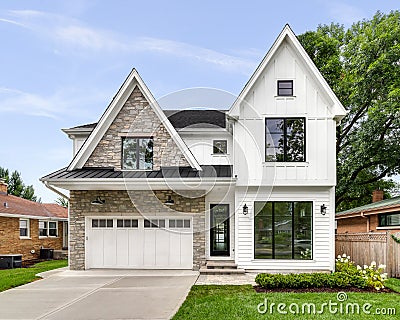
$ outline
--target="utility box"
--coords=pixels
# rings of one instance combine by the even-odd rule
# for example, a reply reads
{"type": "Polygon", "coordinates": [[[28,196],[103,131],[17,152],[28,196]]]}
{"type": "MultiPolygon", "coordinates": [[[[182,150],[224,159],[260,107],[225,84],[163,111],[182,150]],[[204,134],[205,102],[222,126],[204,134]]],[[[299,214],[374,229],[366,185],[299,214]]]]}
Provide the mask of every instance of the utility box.
{"type": "Polygon", "coordinates": [[[50,260],[53,259],[54,249],[48,248],[41,248],[40,251],[40,259],[50,260]]]}
{"type": "Polygon", "coordinates": [[[0,254],[0,269],[4,269],[21,268],[22,266],[22,254],[0,254]]]}

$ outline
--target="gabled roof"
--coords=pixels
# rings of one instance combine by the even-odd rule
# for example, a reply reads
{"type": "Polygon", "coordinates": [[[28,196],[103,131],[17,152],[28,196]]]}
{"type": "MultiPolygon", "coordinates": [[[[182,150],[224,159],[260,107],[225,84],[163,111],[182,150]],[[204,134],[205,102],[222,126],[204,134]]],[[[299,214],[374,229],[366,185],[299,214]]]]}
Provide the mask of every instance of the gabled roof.
{"type": "Polygon", "coordinates": [[[387,199],[369,204],[362,206],[356,207],[345,211],[337,212],[336,214],[336,218],[342,218],[350,216],[356,216],[362,213],[367,215],[372,214],[376,214],[385,212],[390,211],[400,211],[400,196],[388,199],[387,199]]]}
{"type": "Polygon", "coordinates": [[[286,24],[276,40],[259,65],[237,98],[228,112],[228,116],[239,117],[239,108],[241,103],[254,85],[255,83],[271,60],[274,55],[282,44],[286,38],[292,44],[294,48],[304,60],[310,71],[320,83],[323,88],[332,101],[333,103],[333,110],[335,120],[338,122],[348,113],[334,93],[316,66],[300,43],[296,36],[288,24],[286,24]]]}
{"type": "Polygon", "coordinates": [[[33,218],[54,218],[62,220],[66,220],[68,217],[68,209],[61,206],[57,204],[44,204],[32,201],[4,193],[0,193],[0,216],[11,216],[9,217],[21,216],[33,218]]]}
{"type": "Polygon", "coordinates": [[[87,139],[70,164],[68,168],[69,171],[82,168],[117,115],[135,88],[138,86],[151,107],[167,130],[171,137],[183,154],[192,168],[199,170],[201,170],[201,168],[197,161],[184,142],[161,109],[159,105],[141,78],[136,69],[133,69],[119,90],[102,116],[96,126],[87,139]]]}

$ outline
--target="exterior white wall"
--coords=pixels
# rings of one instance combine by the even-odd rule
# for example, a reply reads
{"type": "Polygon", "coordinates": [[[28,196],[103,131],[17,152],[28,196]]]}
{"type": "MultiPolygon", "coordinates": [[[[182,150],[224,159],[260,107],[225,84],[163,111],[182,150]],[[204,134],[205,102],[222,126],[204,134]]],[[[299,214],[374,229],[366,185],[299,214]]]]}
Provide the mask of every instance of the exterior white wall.
{"type": "Polygon", "coordinates": [[[73,138],[73,157],[77,154],[79,150],[82,146],[86,140],[88,136],[80,136],[73,138]]]}
{"type": "Polygon", "coordinates": [[[333,186],[336,182],[335,144],[336,124],[333,118],[332,107],[333,103],[322,87],[302,61],[289,42],[285,40],[263,72],[240,105],[240,116],[234,127],[234,174],[238,174],[238,186],[251,185],[280,185],[284,186],[301,185],[318,185],[333,186]],[[306,162],[265,162],[265,119],[269,117],[303,117],[307,120],[305,124],[306,140],[306,162]],[[277,80],[293,80],[294,96],[290,97],[277,96],[277,80]]]}
{"type": "Polygon", "coordinates": [[[334,187],[274,187],[273,189],[267,188],[245,188],[239,187],[236,191],[235,232],[235,245],[236,249],[235,260],[239,268],[243,268],[247,270],[265,270],[270,272],[321,271],[331,271],[334,267],[334,234],[333,223],[335,210],[334,209],[334,187]],[[313,237],[312,242],[313,260],[295,260],[273,259],[254,259],[254,201],[313,201],[313,237]],[[320,206],[324,204],[327,208],[326,216],[320,213],[320,206]],[[244,216],[242,208],[245,203],[249,207],[249,213],[244,216]]]}
{"type": "Polygon", "coordinates": [[[218,130],[218,129],[213,130],[209,130],[189,131],[178,131],[183,140],[199,163],[201,165],[233,165],[233,138],[231,134],[227,131],[222,129],[218,130]],[[227,140],[227,154],[213,154],[213,140],[227,140]]]}

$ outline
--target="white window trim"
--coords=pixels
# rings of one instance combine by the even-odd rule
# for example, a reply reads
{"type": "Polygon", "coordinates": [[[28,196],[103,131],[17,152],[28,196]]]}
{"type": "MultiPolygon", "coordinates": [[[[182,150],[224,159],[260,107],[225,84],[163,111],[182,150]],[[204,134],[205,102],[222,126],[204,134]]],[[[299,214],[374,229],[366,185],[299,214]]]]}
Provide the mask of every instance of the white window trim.
{"type": "Polygon", "coordinates": [[[20,218],[19,221],[19,227],[18,231],[20,235],[20,221],[27,221],[27,236],[20,236],[20,239],[31,239],[30,234],[30,219],[24,218],[20,218]]]}
{"type": "Polygon", "coordinates": [[[40,236],[40,229],[38,225],[39,239],[52,238],[57,238],[59,237],[58,222],[58,221],[43,220],[39,220],[39,225],[41,221],[47,223],[47,228],[46,226],[47,234],[46,236],[40,236]],[[50,236],[49,234],[50,226],[49,228],[50,222],[54,222],[56,225],[56,236],[50,236]]]}

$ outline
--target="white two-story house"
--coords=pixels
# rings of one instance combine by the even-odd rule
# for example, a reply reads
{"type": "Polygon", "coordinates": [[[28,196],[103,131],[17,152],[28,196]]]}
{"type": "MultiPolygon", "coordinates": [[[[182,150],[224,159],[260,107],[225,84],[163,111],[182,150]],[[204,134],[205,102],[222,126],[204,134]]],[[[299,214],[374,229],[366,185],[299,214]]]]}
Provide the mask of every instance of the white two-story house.
{"type": "Polygon", "coordinates": [[[69,228],[70,269],[108,268],[169,269],[198,269],[213,261],[233,261],[241,270],[265,270],[273,272],[329,271],[334,269],[334,212],[336,175],[335,134],[337,125],[347,113],[302,47],[289,26],[285,27],[275,42],[229,110],[162,110],[135,69],[130,74],[97,123],[72,128],[64,130],[73,141],[74,158],[68,166],[41,179],[47,186],[61,188],[70,191],[69,228]]]}

